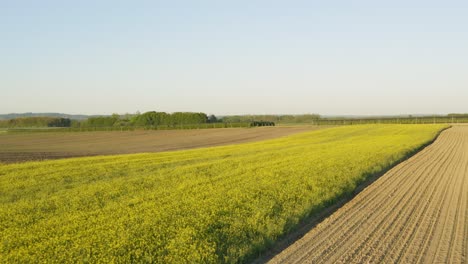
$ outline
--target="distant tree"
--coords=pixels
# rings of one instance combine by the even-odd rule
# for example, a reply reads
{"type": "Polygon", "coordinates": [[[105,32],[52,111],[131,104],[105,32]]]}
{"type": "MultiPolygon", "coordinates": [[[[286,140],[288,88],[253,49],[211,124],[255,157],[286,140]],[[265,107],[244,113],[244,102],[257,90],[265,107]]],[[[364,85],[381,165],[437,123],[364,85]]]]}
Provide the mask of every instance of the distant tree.
{"type": "Polygon", "coordinates": [[[134,116],[130,119],[131,123],[137,126],[150,126],[167,125],[171,126],[189,124],[199,124],[208,122],[208,116],[204,113],[179,112],[177,112],[170,114],[163,112],[149,111],[151,112],[146,112],[142,114],[134,116]]]}
{"type": "Polygon", "coordinates": [[[119,115],[115,114],[111,116],[104,116],[94,117],[88,118],[86,122],[83,122],[83,126],[94,127],[109,127],[114,126],[114,124],[120,120],[119,115]]]}
{"type": "Polygon", "coordinates": [[[68,118],[45,117],[37,116],[39,117],[22,117],[5,120],[1,121],[0,124],[1,127],[57,127],[70,127],[72,121],[68,118]]]}
{"type": "Polygon", "coordinates": [[[208,119],[208,123],[214,123],[218,122],[218,120],[216,116],[212,114],[210,115],[209,115],[208,119]]]}
{"type": "Polygon", "coordinates": [[[47,125],[49,127],[70,127],[71,125],[71,120],[68,118],[54,118],[54,119],[49,121],[47,125]]]}

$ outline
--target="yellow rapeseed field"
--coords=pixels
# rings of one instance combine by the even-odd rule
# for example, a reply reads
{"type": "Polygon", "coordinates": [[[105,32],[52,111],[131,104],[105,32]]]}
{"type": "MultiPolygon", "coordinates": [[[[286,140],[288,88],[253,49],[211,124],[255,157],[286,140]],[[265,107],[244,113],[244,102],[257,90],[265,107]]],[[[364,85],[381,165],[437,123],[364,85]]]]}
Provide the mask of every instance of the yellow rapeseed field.
{"type": "Polygon", "coordinates": [[[390,166],[421,146],[431,141],[444,126],[438,125],[364,125],[339,127],[304,133],[278,139],[252,143],[174,152],[65,159],[61,160],[0,165],[0,262],[45,263],[90,262],[94,263],[123,262],[159,262],[163,263],[214,262],[244,262],[266,248],[296,225],[301,219],[319,211],[339,198],[349,194],[370,175],[390,166]]]}

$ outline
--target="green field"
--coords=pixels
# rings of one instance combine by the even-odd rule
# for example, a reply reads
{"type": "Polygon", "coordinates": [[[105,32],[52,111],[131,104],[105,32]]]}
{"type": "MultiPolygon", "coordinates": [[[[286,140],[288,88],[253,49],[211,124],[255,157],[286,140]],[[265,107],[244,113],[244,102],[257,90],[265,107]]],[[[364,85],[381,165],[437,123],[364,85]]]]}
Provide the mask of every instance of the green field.
{"type": "Polygon", "coordinates": [[[433,139],[446,125],[359,125],[339,127],[303,133],[278,139],[252,143],[175,152],[106,156],[4,165],[0,165],[0,259],[5,262],[33,263],[38,262],[153,262],[176,263],[199,262],[243,262],[255,256],[297,225],[300,220],[311,215],[350,193],[369,176],[382,171],[433,139]]]}

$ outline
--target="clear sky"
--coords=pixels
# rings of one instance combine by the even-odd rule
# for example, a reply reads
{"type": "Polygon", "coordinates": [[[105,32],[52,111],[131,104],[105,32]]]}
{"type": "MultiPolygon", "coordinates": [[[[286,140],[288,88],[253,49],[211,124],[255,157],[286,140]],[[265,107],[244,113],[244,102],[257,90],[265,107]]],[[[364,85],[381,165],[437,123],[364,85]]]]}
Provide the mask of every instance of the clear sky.
{"type": "Polygon", "coordinates": [[[169,112],[180,111],[199,111],[216,114],[299,114],[304,113],[369,115],[468,112],[468,1],[397,0],[387,1],[257,1],[253,0],[217,1],[194,0],[190,1],[108,1],[100,0],[84,1],[43,1],[0,0],[0,113],[21,112],[53,112],[103,114],[156,110],[169,112]]]}

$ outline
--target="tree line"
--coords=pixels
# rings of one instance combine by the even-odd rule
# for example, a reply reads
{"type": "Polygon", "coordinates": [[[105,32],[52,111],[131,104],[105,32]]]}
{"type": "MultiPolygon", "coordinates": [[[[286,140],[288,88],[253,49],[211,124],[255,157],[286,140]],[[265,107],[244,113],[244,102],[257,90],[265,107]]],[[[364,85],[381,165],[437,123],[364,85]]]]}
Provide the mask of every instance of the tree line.
{"type": "Polygon", "coordinates": [[[150,111],[142,114],[128,115],[122,115],[114,114],[110,116],[91,117],[86,120],[74,124],[75,127],[96,127],[129,126],[159,126],[163,125],[168,126],[186,125],[197,124],[204,124],[214,120],[213,118],[209,119],[209,117],[204,113],[182,112],[169,113],[163,112],[150,111]]]}
{"type": "Polygon", "coordinates": [[[20,128],[31,127],[29,128],[42,127],[71,127],[75,128],[104,127],[138,127],[161,126],[175,127],[185,125],[191,125],[217,123],[222,122],[216,116],[212,115],[208,116],[207,114],[199,112],[177,112],[171,113],[151,111],[142,114],[138,113],[134,114],[124,114],[126,115],[113,114],[110,116],[96,116],[90,117],[84,120],[73,120],[68,118],[46,117],[21,117],[4,120],[0,120],[0,127],[20,128]]]}
{"type": "MultiPolygon", "coordinates": [[[[88,128],[133,127],[166,127],[172,129],[179,127],[187,127],[193,125],[218,123],[231,124],[246,124],[252,126],[273,126],[279,123],[326,125],[361,124],[370,123],[404,123],[408,124],[429,123],[464,123],[468,122],[468,114],[454,114],[430,116],[370,117],[365,118],[339,117],[322,117],[317,114],[289,115],[239,115],[218,117],[200,112],[177,112],[171,113],[152,111],[141,113],[120,115],[116,114],[109,116],[93,116],[83,120],[79,120],[60,117],[21,117],[5,120],[0,120],[0,127],[5,128],[29,128],[52,127],[88,128]]],[[[229,126],[219,126],[222,127],[231,127],[229,126]]]]}
{"type": "Polygon", "coordinates": [[[67,118],[45,117],[21,117],[5,120],[0,120],[0,127],[55,127],[70,127],[72,122],[71,119],[67,118]]]}

